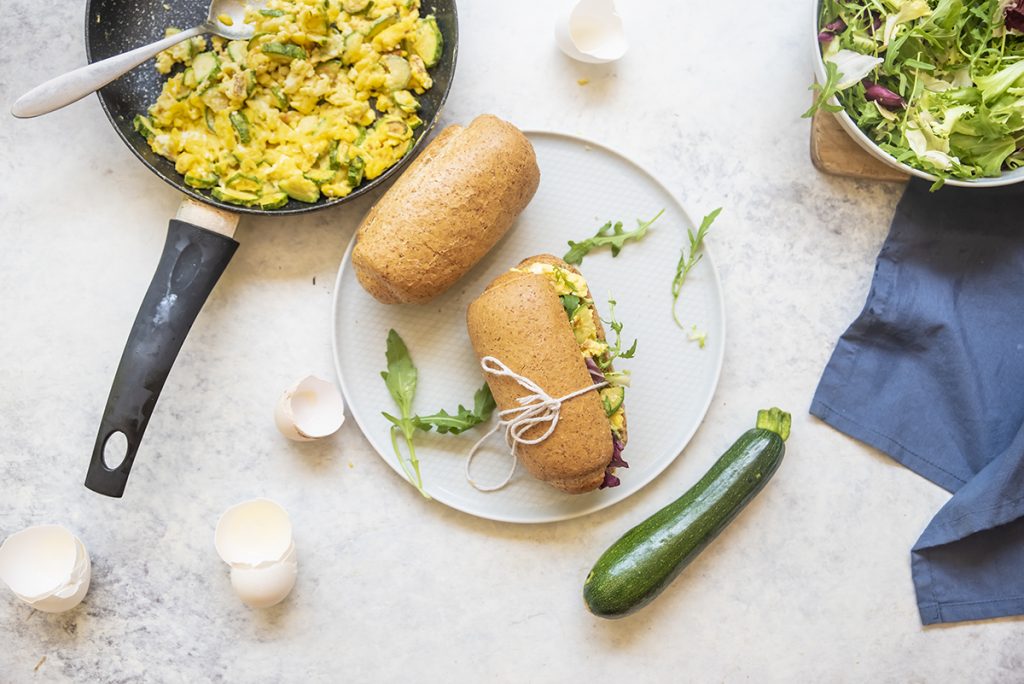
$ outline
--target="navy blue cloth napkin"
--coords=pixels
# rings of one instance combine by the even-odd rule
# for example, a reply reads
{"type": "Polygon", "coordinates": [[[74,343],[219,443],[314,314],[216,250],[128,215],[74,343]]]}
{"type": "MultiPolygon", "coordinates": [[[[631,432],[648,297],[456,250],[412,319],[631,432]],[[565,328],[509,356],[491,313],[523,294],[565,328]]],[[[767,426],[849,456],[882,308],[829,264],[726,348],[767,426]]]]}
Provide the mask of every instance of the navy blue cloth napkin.
{"type": "Polygon", "coordinates": [[[929,524],[911,551],[913,577],[922,623],[929,624],[1024,614],[1024,189],[1012,186],[987,190],[946,187],[932,194],[926,182],[912,179],[897,208],[888,237],[878,257],[873,283],[862,313],[839,340],[813,399],[811,413],[843,432],[878,449],[953,494],[929,524]]]}

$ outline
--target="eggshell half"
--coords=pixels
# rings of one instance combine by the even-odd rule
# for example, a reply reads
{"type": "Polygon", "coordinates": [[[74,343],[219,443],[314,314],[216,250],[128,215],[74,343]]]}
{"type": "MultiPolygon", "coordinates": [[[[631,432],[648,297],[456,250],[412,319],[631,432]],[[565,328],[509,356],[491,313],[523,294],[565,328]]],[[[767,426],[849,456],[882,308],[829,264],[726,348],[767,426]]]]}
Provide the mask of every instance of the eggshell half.
{"type": "Polygon", "coordinates": [[[29,603],[34,609],[49,613],[61,613],[70,610],[78,605],[84,598],[88,591],[91,581],[91,562],[84,546],[80,541],[76,539],[79,557],[74,572],[75,580],[51,596],[29,603]]]}
{"type": "Polygon", "coordinates": [[[31,601],[47,597],[60,590],[72,576],[78,557],[78,551],[75,536],[60,525],[40,525],[23,530],[8,537],[0,548],[0,578],[19,596],[31,601]]]}
{"type": "Polygon", "coordinates": [[[217,524],[214,541],[216,549],[222,560],[233,567],[254,568],[267,567],[284,559],[294,548],[292,544],[292,528],[288,514],[280,505],[269,499],[260,498],[244,502],[231,507],[223,514],[217,524]]]}
{"type": "Polygon", "coordinates": [[[625,55],[628,45],[622,20],[617,11],[613,0],[580,0],[569,6],[556,22],[555,31],[556,44],[567,56],[582,62],[597,64],[611,62],[619,59],[625,55]]]}
{"type": "Polygon", "coordinates": [[[344,423],[344,402],[341,394],[335,384],[313,375],[309,375],[296,383],[284,392],[275,409],[275,422],[280,432],[290,439],[297,441],[310,441],[328,436],[337,431],[344,423]]]}
{"type": "Polygon", "coordinates": [[[266,608],[278,604],[286,598],[294,587],[297,577],[297,562],[293,545],[288,555],[284,560],[266,567],[256,568],[233,567],[230,574],[232,587],[243,603],[253,608],[266,608]]]}

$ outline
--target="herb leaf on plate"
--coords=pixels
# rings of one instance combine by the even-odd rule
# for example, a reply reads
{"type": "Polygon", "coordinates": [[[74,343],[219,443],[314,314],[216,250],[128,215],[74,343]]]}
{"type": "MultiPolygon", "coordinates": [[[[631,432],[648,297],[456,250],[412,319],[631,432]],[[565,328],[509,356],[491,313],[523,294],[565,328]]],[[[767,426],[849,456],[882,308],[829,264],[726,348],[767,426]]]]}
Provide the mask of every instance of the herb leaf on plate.
{"type": "Polygon", "coordinates": [[[417,371],[406,346],[403,340],[395,330],[391,329],[388,334],[386,352],[387,370],[380,372],[390,394],[400,411],[400,418],[383,411],[382,415],[393,424],[390,430],[391,441],[397,459],[407,478],[425,498],[430,498],[424,489],[419,463],[415,450],[413,438],[416,428],[412,411],[412,406],[417,384],[417,371]],[[399,434],[403,437],[409,458],[404,458],[398,441],[399,434]]]}
{"type": "Polygon", "coordinates": [[[563,258],[566,263],[577,265],[581,264],[585,256],[594,249],[604,246],[610,246],[613,258],[617,256],[627,241],[637,241],[644,237],[652,224],[664,213],[664,208],[648,221],[637,220],[638,227],[632,231],[624,231],[622,221],[613,222],[609,221],[600,227],[594,236],[579,242],[570,240],[568,244],[570,248],[563,258]]]}
{"type": "Polygon", "coordinates": [[[696,233],[692,229],[688,229],[689,251],[684,247],[681,251],[671,289],[673,302],[672,307],[673,320],[680,329],[685,329],[677,314],[677,306],[683,286],[689,273],[696,264],[700,262],[703,255],[703,243],[712,225],[722,210],[721,206],[704,217],[696,233]]]}
{"type": "Polygon", "coordinates": [[[416,427],[424,431],[436,430],[439,434],[459,434],[489,420],[495,408],[496,404],[488,386],[484,384],[474,395],[474,407],[472,411],[459,404],[454,416],[441,408],[437,413],[426,416],[415,416],[413,420],[416,427]]]}
{"type": "Polygon", "coordinates": [[[624,325],[615,317],[615,307],[618,303],[613,299],[609,299],[609,319],[602,321],[611,328],[614,334],[615,338],[614,344],[609,344],[607,352],[597,361],[599,367],[604,371],[610,368],[614,360],[619,358],[626,359],[634,358],[636,351],[638,342],[635,338],[632,344],[626,351],[622,351],[622,338],[621,333],[624,325]]]}

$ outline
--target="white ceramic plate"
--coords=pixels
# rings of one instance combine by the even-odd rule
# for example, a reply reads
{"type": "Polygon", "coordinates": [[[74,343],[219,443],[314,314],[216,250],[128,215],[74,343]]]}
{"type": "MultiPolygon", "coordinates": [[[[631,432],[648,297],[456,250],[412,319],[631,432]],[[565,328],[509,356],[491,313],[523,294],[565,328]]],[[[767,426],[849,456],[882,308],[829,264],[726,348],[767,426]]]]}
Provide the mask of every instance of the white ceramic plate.
{"type": "MultiPolygon", "coordinates": [[[[352,241],[343,259],[335,288],[333,334],[335,364],[349,411],[373,447],[400,476],[402,472],[391,447],[388,424],[380,412],[396,410],[379,373],[385,368],[385,340],[390,327],[401,334],[420,373],[414,411],[425,415],[443,408],[452,413],[460,402],[471,407],[473,394],[484,383],[465,328],[465,309],[493,278],[527,257],[540,253],[565,254],[568,240],[588,237],[608,219],[621,219],[629,230],[664,207],[665,213],[641,242],[628,244],[617,259],[605,248],[591,253],[581,265],[602,314],[607,316],[607,297],[617,299],[616,315],[623,322],[626,344],[639,340],[636,358],[617,362],[616,369],[632,371],[632,386],[625,394],[630,437],[624,456],[631,468],[618,470],[621,486],[577,496],[567,495],[533,479],[520,467],[511,483],[499,492],[478,492],[465,480],[465,454],[484,431],[481,427],[459,436],[417,433],[416,444],[426,490],[437,501],[481,518],[518,523],[538,523],[568,519],[603,509],[635,493],[661,473],[682,451],[703,419],[717,386],[724,353],[725,318],[719,280],[710,253],[691,271],[680,301],[679,313],[684,323],[708,334],[703,350],[672,322],[670,290],[680,250],[693,223],[676,200],[656,179],[628,159],[599,145],[573,137],[550,133],[527,133],[537,153],[541,174],[540,190],[509,233],[482,262],[448,292],[426,305],[381,305],[361,288],[351,265],[352,241]]],[[[507,471],[509,455],[500,436],[495,436],[474,462],[474,478],[481,483],[498,482],[507,471]]]]}

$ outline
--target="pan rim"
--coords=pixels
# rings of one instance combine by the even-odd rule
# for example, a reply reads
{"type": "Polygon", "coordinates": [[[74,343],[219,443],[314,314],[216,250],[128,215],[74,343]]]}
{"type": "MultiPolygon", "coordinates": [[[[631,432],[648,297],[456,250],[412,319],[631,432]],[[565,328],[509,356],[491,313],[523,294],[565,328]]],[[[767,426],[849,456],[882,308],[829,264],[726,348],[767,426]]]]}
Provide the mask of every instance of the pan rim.
{"type": "MultiPolygon", "coordinates": [[[[286,208],[269,210],[259,209],[226,203],[204,194],[184,183],[183,175],[177,179],[167,176],[149,162],[140,152],[117,123],[103,93],[105,88],[98,89],[95,94],[106,117],[118,136],[140,162],[160,179],[180,192],[200,202],[231,213],[260,216],[282,216],[302,214],[340,205],[357,198],[387,183],[393,177],[399,175],[406,165],[421,152],[443,112],[454,81],[458,61],[459,43],[459,18],[456,0],[451,0],[454,22],[451,40],[452,48],[451,74],[441,93],[437,109],[432,118],[424,123],[423,130],[413,148],[397,162],[378,177],[361,185],[346,196],[327,200],[320,200],[316,203],[291,209],[286,208]]],[[[84,23],[85,50],[88,63],[94,62],[91,46],[91,29],[96,25],[92,21],[94,0],[86,0],[84,23]]],[[[135,68],[143,68],[148,62],[135,68]]]]}

